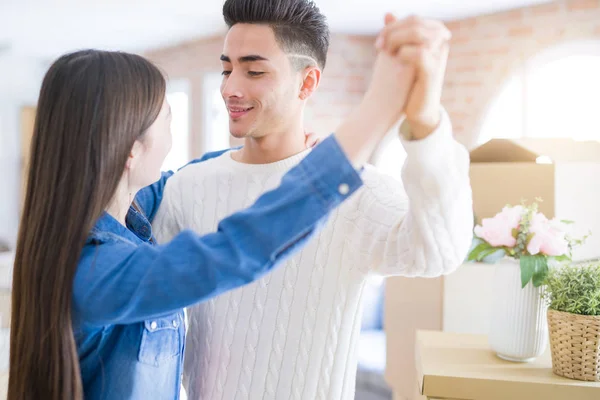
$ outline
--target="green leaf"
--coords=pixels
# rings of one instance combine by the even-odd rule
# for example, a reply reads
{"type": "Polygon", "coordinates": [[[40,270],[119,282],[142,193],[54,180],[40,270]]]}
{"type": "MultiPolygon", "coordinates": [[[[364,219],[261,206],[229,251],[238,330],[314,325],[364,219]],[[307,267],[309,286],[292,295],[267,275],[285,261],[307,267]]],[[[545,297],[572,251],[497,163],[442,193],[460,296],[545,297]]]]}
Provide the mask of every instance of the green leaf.
{"type": "Polygon", "coordinates": [[[540,287],[544,282],[548,273],[548,269],[547,258],[542,255],[536,255],[535,264],[535,268],[532,280],[534,287],[540,287]]]}
{"type": "Polygon", "coordinates": [[[517,239],[519,233],[518,229],[514,228],[513,228],[511,232],[512,233],[512,237],[516,239],[517,239]]]}
{"type": "Polygon", "coordinates": [[[477,261],[481,261],[487,257],[499,251],[504,251],[501,249],[492,247],[492,248],[482,251],[478,256],[477,261]]]}
{"type": "Polygon", "coordinates": [[[551,257],[555,260],[559,262],[571,261],[571,257],[567,254],[563,254],[565,255],[551,257]]]}
{"type": "Polygon", "coordinates": [[[574,224],[574,221],[570,220],[560,220],[561,223],[566,224],[574,224]]]}
{"type": "Polygon", "coordinates": [[[548,272],[548,265],[546,256],[538,254],[539,255],[523,255],[520,260],[521,274],[521,280],[522,288],[524,288],[531,279],[534,287],[540,287],[544,282],[548,272]]]}
{"type": "Polygon", "coordinates": [[[524,288],[532,278],[535,271],[535,262],[533,256],[523,255],[520,259],[521,280],[522,288],[524,288]]]}
{"type": "Polygon", "coordinates": [[[479,255],[483,252],[491,248],[491,247],[487,242],[483,242],[485,243],[480,244],[473,249],[469,254],[468,261],[473,261],[478,260],[479,255]]]}

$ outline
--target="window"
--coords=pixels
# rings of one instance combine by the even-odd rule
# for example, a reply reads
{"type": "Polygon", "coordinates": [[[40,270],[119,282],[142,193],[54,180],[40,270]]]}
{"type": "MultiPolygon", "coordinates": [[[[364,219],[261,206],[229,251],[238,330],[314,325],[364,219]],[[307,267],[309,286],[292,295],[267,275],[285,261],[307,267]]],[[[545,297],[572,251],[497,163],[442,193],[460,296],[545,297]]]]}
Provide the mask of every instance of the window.
{"type": "Polygon", "coordinates": [[[171,130],[173,141],[172,149],[163,163],[162,170],[176,170],[186,164],[190,159],[189,143],[190,117],[189,88],[189,84],[185,81],[176,81],[169,84],[167,90],[167,100],[171,107],[172,117],[171,130]]]}
{"type": "Polygon", "coordinates": [[[545,137],[553,138],[567,137],[579,140],[600,140],[600,124],[597,117],[598,105],[600,102],[600,42],[584,42],[557,47],[546,51],[526,62],[523,68],[510,78],[492,104],[484,120],[478,142],[482,143],[492,138],[545,137]]]}
{"type": "Polygon", "coordinates": [[[229,119],[226,107],[222,98],[220,89],[222,78],[221,73],[211,73],[205,75],[204,82],[203,105],[204,103],[204,139],[203,148],[205,152],[223,150],[230,147],[229,123],[229,119]]]}
{"type": "Polygon", "coordinates": [[[492,104],[481,129],[481,133],[478,139],[478,143],[482,144],[493,138],[508,138],[512,139],[524,136],[524,129],[523,80],[521,75],[517,75],[512,77],[503,88],[492,104]]]}

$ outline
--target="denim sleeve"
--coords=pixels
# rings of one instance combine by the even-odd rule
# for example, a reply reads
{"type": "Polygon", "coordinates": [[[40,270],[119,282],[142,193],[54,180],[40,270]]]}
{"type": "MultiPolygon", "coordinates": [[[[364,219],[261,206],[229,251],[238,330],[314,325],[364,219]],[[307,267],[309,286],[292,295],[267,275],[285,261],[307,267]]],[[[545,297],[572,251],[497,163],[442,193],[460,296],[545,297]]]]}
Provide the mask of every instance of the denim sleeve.
{"type": "Polygon", "coordinates": [[[345,156],[334,137],[330,137],[317,146],[303,161],[284,176],[279,187],[262,195],[252,207],[234,214],[220,222],[217,232],[200,236],[188,230],[182,232],[167,244],[156,246],[117,242],[85,247],[74,281],[74,306],[76,314],[82,321],[97,325],[131,323],[162,316],[254,281],[278,265],[309,240],[328,214],[362,185],[362,180],[345,156]]]}
{"type": "MultiPolygon", "coordinates": [[[[167,181],[174,173],[174,171],[166,171],[161,173],[161,178],[156,182],[140,190],[135,198],[137,204],[141,209],[147,219],[151,222],[156,214],[162,200],[164,191],[167,181]]],[[[192,161],[185,165],[185,166],[208,160],[219,156],[229,150],[221,150],[223,151],[210,152],[205,154],[200,158],[192,161]]]]}

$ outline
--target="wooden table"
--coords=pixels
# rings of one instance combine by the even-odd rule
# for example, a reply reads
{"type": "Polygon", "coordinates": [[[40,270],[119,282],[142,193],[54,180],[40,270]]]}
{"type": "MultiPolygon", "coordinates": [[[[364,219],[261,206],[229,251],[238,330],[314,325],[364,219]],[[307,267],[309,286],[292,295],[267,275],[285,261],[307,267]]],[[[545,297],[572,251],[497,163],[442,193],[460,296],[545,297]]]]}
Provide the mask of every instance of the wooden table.
{"type": "Polygon", "coordinates": [[[416,365],[419,388],[425,399],[487,400],[600,400],[600,383],[572,380],[555,375],[552,371],[550,349],[542,356],[530,363],[516,363],[505,361],[499,358],[490,350],[486,335],[458,334],[434,331],[418,331],[416,338],[416,365]]]}

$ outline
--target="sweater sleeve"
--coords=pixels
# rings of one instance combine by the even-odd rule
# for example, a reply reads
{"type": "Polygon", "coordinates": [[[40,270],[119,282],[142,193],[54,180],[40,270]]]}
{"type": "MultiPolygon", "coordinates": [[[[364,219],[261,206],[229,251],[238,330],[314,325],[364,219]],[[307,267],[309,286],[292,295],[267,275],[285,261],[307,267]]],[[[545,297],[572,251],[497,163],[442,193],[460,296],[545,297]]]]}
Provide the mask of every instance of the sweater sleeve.
{"type": "Polygon", "coordinates": [[[453,139],[449,118],[445,113],[440,127],[427,138],[417,141],[409,141],[401,139],[407,155],[402,172],[402,183],[391,177],[378,173],[371,167],[363,174],[365,185],[354,212],[349,213],[347,231],[350,250],[359,262],[379,274],[390,275],[433,277],[453,272],[463,261],[471,244],[473,223],[472,198],[469,176],[469,158],[466,149],[453,139]]]}

